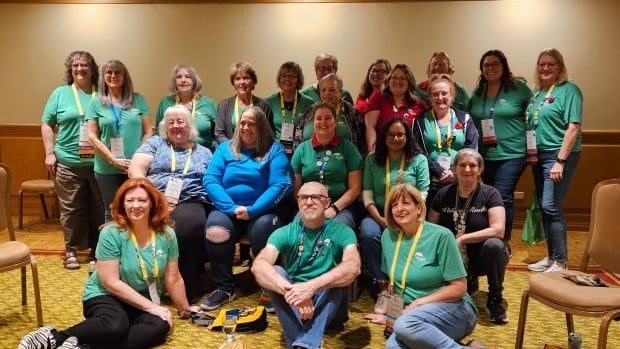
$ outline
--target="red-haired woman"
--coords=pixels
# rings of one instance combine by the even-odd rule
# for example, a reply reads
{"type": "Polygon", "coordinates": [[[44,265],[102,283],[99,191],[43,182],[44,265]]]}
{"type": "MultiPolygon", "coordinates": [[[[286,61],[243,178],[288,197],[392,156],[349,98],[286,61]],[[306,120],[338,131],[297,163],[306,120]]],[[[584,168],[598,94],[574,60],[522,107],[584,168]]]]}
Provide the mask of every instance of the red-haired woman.
{"type": "Polygon", "coordinates": [[[191,309],[186,298],[183,280],[178,269],[178,249],[176,237],[168,213],[168,206],[163,196],[148,180],[141,178],[132,178],[123,183],[116,193],[111,205],[112,221],[105,225],[101,232],[96,252],[97,270],[88,278],[82,298],[86,320],[63,331],[58,331],[48,325],[26,335],[19,344],[19,349],[36,348],[74,348],[84,344],[92,348],[147,348],[163,344],[172,326],[172,314],[168,308],[160,305],[160,295],[164,286],[182,318],[190,315],[191,309]]]}

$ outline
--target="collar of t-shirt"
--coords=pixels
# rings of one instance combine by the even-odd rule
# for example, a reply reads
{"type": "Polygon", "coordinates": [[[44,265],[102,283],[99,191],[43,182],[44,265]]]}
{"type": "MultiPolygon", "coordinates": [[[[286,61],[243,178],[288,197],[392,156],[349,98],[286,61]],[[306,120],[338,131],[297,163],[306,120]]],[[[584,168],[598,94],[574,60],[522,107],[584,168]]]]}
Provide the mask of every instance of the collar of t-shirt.
{"type": "MultiPolygon", "coordinates": [[[[334,147],[338,145],[340,141],[340,138],[336,133],[332,139],[331,139],[327,145],[327,146],[331,146],[334,147]]],[[[313,133],[311,140],[311,144],[313,148],[317,148],[322,146],[324,145],[320,144],[317,138],[315,133],[313,133]]]]}

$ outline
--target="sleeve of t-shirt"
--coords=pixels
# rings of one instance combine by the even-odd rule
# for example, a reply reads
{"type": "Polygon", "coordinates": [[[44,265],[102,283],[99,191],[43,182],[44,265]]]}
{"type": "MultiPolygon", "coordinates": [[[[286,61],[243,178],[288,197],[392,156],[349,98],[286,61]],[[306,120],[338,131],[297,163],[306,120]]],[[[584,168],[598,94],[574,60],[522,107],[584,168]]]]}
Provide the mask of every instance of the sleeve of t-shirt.
{"type": "Polygon", "coordinates": [[[299,145],[294,152],[292,157],[291,160],[291,166],[294,174],[301,174],[302,172],[302,166],[301,159],[302,161],[304,151],[306,147],[306,142],[308,142],[307,140],[299,145]]]}
{"type": "Polygon", "coordinates": [[[156,114],[154,127],[157,128],[158,128],[159,124],[163,119],[164,109],[164,101],[166,97],[165,97],[163,98],[162,98],[158,106],[158,108],[156,114]]]}
{"type": "Polygon", "coordinates": [[[487,200],[486,205],[488,209],[495,207],[501,206],[503,207],[504,205],[501,196],[500,192],[495,188],[491,186],[487,186],[488,190],[487,200]]]}
{"type": "Polygon", "coordinates": [[[373,173],[372,171],[374,167],[375,159],[374,155],[370,155],[366,157],[365,162],[363,174],[362,190],[368,190],[373,191],[372,181],[373,177],[373,173]]]}
{"type": "Polygon", "coordinates": [[[413,171],[416,178],[416,183],[415,187],[422,192],[428,192],[430,185],[430,175],[429,171],[428,162],[426,158],[423,154],[418,154],[414,161],[414,167],[413,171]]]}
{"type": "Polygon", "coordinates": [[[367,107],[367,112],[381,109],[381,104],[382,96],[380,92],[381,91],[374,91],[371,95],[368,100],[367,107]]]}
{"type": "Polygon", "coordinates": [[[179,256],[179,252],[178,243],[175,231],[170,227],[166,227],[166,229],[170,237],[169,243],[168,246],[168,259],[169,261],[174,260],[178,260],[179,256]]]}
{"type": "Polygon", "coordinates": [[[107,224],[102,230],[100,234],[96,249],[96,258],[102,260],[120,260],[121,256],[121,237],[117,227],[112,224],[107,224]]]}
{"type": "Polygon", "coordinates": [[[443,227],[435,226],[436,227],[443,230],[439,236],[438,249],[437,253],[439,266],[444,280],[449,281],[465,277],[467,275],[455,238],[451,232],[443,227]]]}
{"type": "Polygon", "coordinates": [[[137,149],[135,153],[141,153],[149,155],[155,157],[158,149],[164,145],[160,137],[159,136],[155,136],[150,138],[137,149]]]}
{"type": "Polygon", "coordinates": [[[388,266],[391,261],[388,261],[388,258],[391,258],[393,253],[394,253],[394,249],[390,240],[389,234],[390,234],[389,228],[385,228],[381,236],[381,245],[383,251],[381,255],[381,269],[384,273],[389,274],[388,266]]]}
{"type": "Polygon", "coordinates": [[[145,98],[140,94],[138,93],[134,93],[134,105],[139,111],[141,117],[147,116],[150,114],[148,105],[145,98]]]}
{"type": "Polygon", "coordinates": [[[96,97],[91,99],[86,110],[85,119],[86,120],[91,120],[91,119],[95,120],[99,118],[100,116],[98,112],[98,110],[101,105],[101,103],[98,97],[96,97]]]}
{"type": "Polygon", "coordinates": [[[340,244],[343,251],[346,248],[350,245],[357,245],[357,240],[354,231],[349,227],[341,223],[338,241],[339,245],[340,244]]]}
{"type": "Polygon", "coordinates": [[[60,93],[59,92],[59,88],[56,88],[50,95],[44,109],[42,117],[42,123],[48,124],[53,126],[57,124],[57,119],[58,101],[60,93]]]}
{"type": "Polygon", "coordinates": [[[363,163],[361,155],[355,146],[349,141],[345,141],[344,146],[345,154],[346,160],[345,158],[347,168],[347,172],[353,172],[351,171],[361,170],[363,163]]]}
{"type": "Polygon", "coordinates": [[[566,90],[565,99],[565,103],[564,120],[566,124],[572,123],[582,124],[583,102],[583,97],[581,92],[578,86],[574,84],[569,82],[570,84],[566,90]]]}
{"type": "Polygon", "coordinates": [[[433,199],[432,203],[431,204],[431,209],[436,212],[441,213],[442,206],[444,201],[444,197],[446,196],[447,189],[443,189],[449,187],[444,187],[439,190],[433,199]]]}
{"type": "Polygon", "coordinates": [[[279,253],[285,249],[287,237],[289,233],[289,224],[279,228],[274,231],[269,237],[266,244],[274,246],[279,253]]]}

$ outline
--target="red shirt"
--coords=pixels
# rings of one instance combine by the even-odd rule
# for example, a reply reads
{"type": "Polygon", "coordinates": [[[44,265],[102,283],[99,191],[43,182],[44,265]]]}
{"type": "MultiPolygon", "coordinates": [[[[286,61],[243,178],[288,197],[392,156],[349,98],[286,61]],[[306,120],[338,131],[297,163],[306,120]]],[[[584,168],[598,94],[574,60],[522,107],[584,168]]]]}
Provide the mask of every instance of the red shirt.
{"type": "Polygon", "coordinates": [[[404,105],[398,108],[395,105],[391,96],[389,97],[383,96],[378,90],[370,96],[368,103],[367,111],[379,110],[380,112],[375,128],[377,130],[388,120],[394,117],[403,118],[407,121],[410,126],[413,124],[413,120],[419,115],[422,115],[424,111],[428,109],[428,106],[421,100],[417,103],[413,105],[404,105]]]}

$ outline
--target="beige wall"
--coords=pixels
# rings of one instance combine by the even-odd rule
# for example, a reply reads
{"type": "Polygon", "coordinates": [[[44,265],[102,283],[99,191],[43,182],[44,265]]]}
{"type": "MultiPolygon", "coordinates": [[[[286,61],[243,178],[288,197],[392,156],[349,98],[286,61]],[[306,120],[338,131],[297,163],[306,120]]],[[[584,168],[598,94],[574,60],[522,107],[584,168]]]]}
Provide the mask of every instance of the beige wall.
{"type": "Polygon", "coordinates": [[[284,60],[298,61],[306,73],[306,82],[314,81],[313,60],[318,52],[329,52],[339,57],[344,84],[355,96],[370,60],[384,56],[394,63],[405,63],[411,66],[419,81],[424,78],[427,61],[433,51],[444,50],[451,55],[456,66],[456,79],[471,89],[478,74],[478,60],[483,52],[492,48],[502,49],[507,55],[513,72],[531,81],[536,57],[541,48],[555,46],[563,52],[572,78],[581,86],[585,99],[584,128],[588,130],[620,130],[620,121],[611,107],[617,105],[620,78],[618,34],[620,30],[620,2],[608,0],[508,0],[504,1],[470,1],[360,4],[238,4],[124,5],[0,4],[0,64],[3,80],[0,86],[0,102],[4,110],[0,117],[0,123],[38,123],[43,106],[51,90],[63,81],[63,60],[72,49],[90,50],[100,64],[111,58],[121,59],[129,68],[137,91],[145,95],[152,111],[156,108],[160,97],[166,93],[171,66],[181,62],[195,65],[205,82],[204,93],[218,101],[232,94],[226,70],[236,60],[247,60],[253,63],[260,78],[255,94],[263,97],[275,91],[275,72],[284,60]]]}

